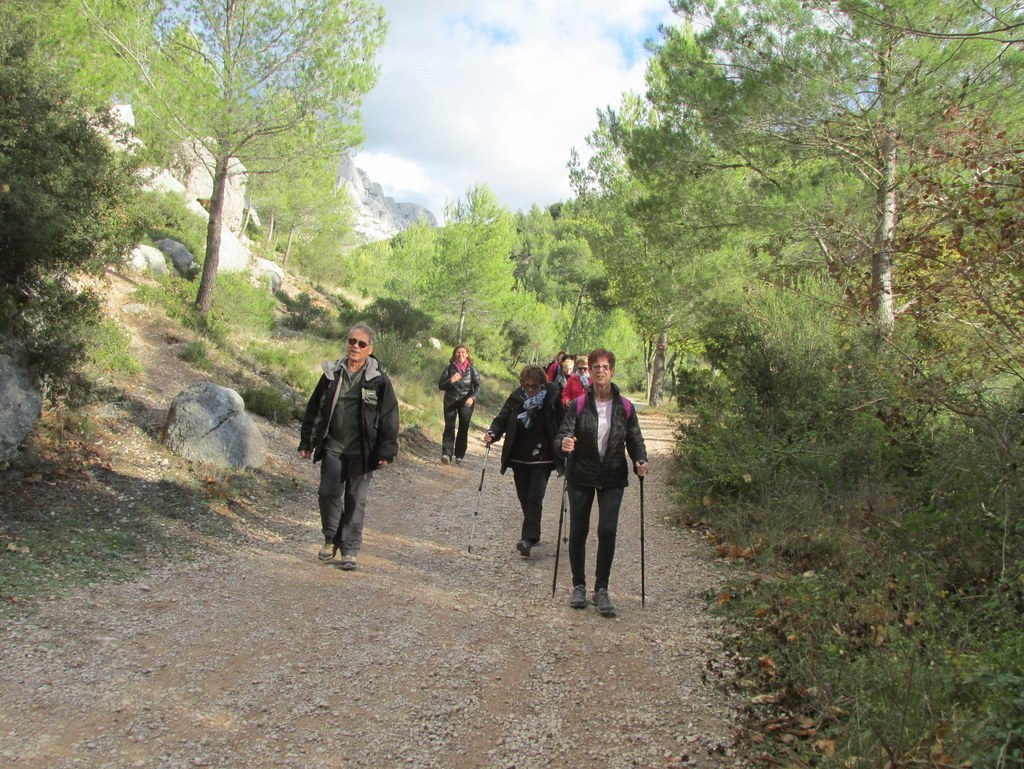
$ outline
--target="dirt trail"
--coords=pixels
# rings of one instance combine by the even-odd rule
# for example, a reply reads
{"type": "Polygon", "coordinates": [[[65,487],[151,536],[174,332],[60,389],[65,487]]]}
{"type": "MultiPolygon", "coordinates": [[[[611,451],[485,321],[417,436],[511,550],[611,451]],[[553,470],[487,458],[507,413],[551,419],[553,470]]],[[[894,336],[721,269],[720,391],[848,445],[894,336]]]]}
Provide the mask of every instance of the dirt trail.
{"type": "MultiPolygon", "coordinates": [[[[521,520],[510,475],[500,476],[493,451],[476,508],[484,448],[475,438],[465,467],[445,467],[434,461],[434,449],[408,453],[374,480],[359,570],[346,573],[316,560],[320,528],[315,508],[316,470],[296,457],[296,431],[260,422],[272,455],[263,472],[273,492],[224,507],[238,518],[237,538],[189,563],[155,564],[145,577],[126,584],[98,584],[44,605],[38,613],[10,623],[0,635],[0,765],[14,769],[69,767],[439,767],[722,767],[743,765],[730,745],[735,715],[720,691],[703,681],[720,666],[715,620],[704,610],[705,596],[719,586],[719,576],[692,534],[665,525],[670,503],[663,483],[673,429],[665,419],[638,409],[652,460],[652,472],[645,483],[646,607],[640,601],[639,496],[636,481],[626,492],[610,589],[620,612],[616,619],[568,608],[569,568],[563,546],[556,597],[550,596],[562,482],[552,479],[546,501],[541,545],[528,561],[513,551],[521,520]],[[478,508],[474,553],[467,553],[473,515],[478,508]]],[[[147,367],[146,384],[136,395],[158,417],[182,384],[198,377],[172,353],[176,341],[160,333],[161,322],[144,314],[125,318],[137,332],[137,351],[147,367]]],[[[592,534],[588,555],[591,576],[596,542],[592,534]]]]}

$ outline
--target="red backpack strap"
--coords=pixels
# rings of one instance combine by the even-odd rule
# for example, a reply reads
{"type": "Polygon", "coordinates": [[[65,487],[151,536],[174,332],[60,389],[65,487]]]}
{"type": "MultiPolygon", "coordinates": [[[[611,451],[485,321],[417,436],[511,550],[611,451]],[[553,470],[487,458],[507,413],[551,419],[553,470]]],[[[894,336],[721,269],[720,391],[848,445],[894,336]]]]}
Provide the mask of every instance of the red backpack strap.
{"type": "Polygon", "coordinates": [[[574,399],[576,417],[577,420],[582,412],[584,400],[585,396],[581,396],[574,399]]]}
{"type": "Polygon", "coordinates": [[[628,398],[622,397],[621,399],[623,403],[625,411],[626,418],[628,422],[633,410],[633,405],[628,398]]]}

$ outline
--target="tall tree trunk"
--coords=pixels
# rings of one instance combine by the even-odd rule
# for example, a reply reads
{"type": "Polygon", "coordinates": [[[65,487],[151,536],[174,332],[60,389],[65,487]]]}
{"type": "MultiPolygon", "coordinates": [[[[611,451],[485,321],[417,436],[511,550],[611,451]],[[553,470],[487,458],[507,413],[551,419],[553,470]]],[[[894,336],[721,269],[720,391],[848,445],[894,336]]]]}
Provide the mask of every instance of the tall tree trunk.
{"type": "Polygon", "coordinates": [[[893,276],[893,246],[897,217],[896,180],[897,156],[897,144],[886,104],[888,93],[891,49],[887,48],[879,56],[878,86],[881,102],[881,111],[878,126],[880,180],[876,196],[876,227],[874,237],[872,263],[871,298],[876,327],[880,335],[888,337],[892,333],[894,325],[893,276]]]}
{"type": "Polygon", "coordinates": [[[460,305],[460,311],[457,331],[456,344],[460,346],[463,342],[463,336],[466,314],[467,303],[464,300],[460,305]]]}
{"type": "Polygon", "coordinates": [[[212,305],[219,262],[224,204],[227,177],[228,159],[225,152],[217,155],[213,183],[213,189],[210,204],[206,251],[202,275],[195,305],[201,316],[206,317],[212,305]]]}
{"type": "Polygon", "coordinates": [[[653,359],[649,397],[650,406],[661,406],[664,400],[665,370],[665,352],[667,344],[667,329],[662,329],[659,335],[653,359]]]}
{"type": "Polygon", "coordinates": [[[566,340],[565,349],[570,350],[575,348],[575,335],[581,313],[582,306],[585,296],[585,287],[581,284],[572,321],[566,340]]]}
{"type": "Polygon", "coordinates": [[[249,221],[250,221],[252,208],[251,201],[246,201],[243,218],[239,230],[238,235],[241,237],[245,235],[249,221]]]}
{"type": "Polygon", "coordinates": [[[275,237],[275,230],[276,222],[275,211],[272,209],[269,213],[269,217],[265,242],[265,249],[269,255],[272,254],[271,247],[275,237]]]}
{"type": "Polygon", "coordinates": [[[283,260],[283,266],[287,267],[288,258],[289,258],[294,236],[295,230],[296,229],[293,223],[289,229],[287,241],[286,248],[283,260]]]}

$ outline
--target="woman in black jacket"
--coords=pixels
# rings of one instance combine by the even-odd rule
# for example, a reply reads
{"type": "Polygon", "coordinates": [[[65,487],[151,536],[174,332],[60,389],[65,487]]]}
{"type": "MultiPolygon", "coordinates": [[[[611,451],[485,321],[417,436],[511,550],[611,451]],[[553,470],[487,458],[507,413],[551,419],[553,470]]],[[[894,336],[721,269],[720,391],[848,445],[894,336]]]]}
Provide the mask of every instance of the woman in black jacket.
{"type": "Polygon", "coordinates": [[[444,391],[443,412],[445,425],[442,440],[442,464],[450,464],[453,460],[458,464],[462,464],[467,448],[469,431],[475,403],[481,392],[481,381],[479,373],[473,364],[468,348],[464,345],[458,345],[454,349],[449,363],[442,374],[439,383],[439,389],[444,391]],[[459,427],[456,433],[456,421],[459,427]]]}
{"type": "Polygon", "coordinates": [[[512,392],[486,432],[484,438],[485,446],[506,436],[502,450],[500,471],[503,475],[511,464],[517,494],[523,513],[521,537],[515,546],[522,557],[528,557],[540,538],[542,507],[551,471],[562,464],[553,447],[553,440],[562,419],[563,410],[557,385],[547,380],[544,370],[540,366],[532,365],[524,368],[520,375],[520,387],[512,392]]]}
{"type": "Polygon", "coordinates": [[[570,455],[566,462],[566,470],[570,512],[569,555],[574,587],[569,602],[573,608],[585,608],[587,604],[585,571],[586,543],[589,532],[591,508],[596,495],[598,506],[598,543],[594,588],[591,600],[603,616],[615,617],[615,609],[608,592],[608,583],[615,549],[618,518],[624,490],[628,483],[629,465],[626,458],[627,451],[637,475],[643,478],[648,470],[646,449],[634,408],[611,381],[614,373],[615,357],[609,350],[596,349],[587,356],[592,385],[589,393],[569,403],[554,442],[554,449],[570,455]]]}

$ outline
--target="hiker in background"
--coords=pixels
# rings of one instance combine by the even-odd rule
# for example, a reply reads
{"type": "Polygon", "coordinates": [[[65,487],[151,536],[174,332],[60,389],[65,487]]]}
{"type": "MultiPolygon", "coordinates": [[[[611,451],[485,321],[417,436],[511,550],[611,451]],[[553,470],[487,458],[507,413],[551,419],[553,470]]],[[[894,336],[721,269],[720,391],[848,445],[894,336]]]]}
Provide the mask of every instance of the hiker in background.
{"type": "Polygon", "coordinates": [[[588,357],[580,355],[576,359],[574,372],[567,382],[561,394],[562,405],[566,406],[573,400],[581,396],[585,395],[590,384],[588,357]]]}
{"type": "Polygon", "coordinates": [[[553,382],[558,372],[559,367],[566,356],[566,351],[559,351],[555,357],[555,359],[548,364],[545,370],[546,372],[546,377],[547,381],[553,382]]]}
{"type": "Polygon", "coordinates": [[[575,363],[573,356],[567,354],[561,363],[555,377],[554,382],[559,387],[559,393],[563,392],[569,378],[573,375],[575,363]]]}
{"type": "Polygon", "coordinates": [[[358,323],[347,334],[347,356],[337,361],[321,363],[323,372],[307,405],[300,433],[298,452],[301,458],[322,462],[318,497],[324,541],[317,558],[330,562],[340,549],[340,569],[355,570],[361,545],[367,499],[374,471],[388,466],[396,457],[398,450],[399,416],[397,399],[391,382],[372,353],[376,337],[375,333],[367,324],[358,323]]]}
{"type": "Polygon", "coordinates": [[[467,448],[469,431],[475,403],[481,392],[481,378],[473,363],[468,348],[464,345],[458,345],[454,349],[449,363],[443,371],[438,386],[444,393],[443,405],[444,427],[442,442],[442,464],[449,464],[453,461],[460,466],[463,462],[467,448]]]}
{"type": "Polygon", "coordinates": [[[570,514],[568,549],[573,583],[569,606],[584,609],[587,604],[585,569],[587,540],[592,506],[596,495],[598,505],[597,548],[594,588],[591,601],[603,616],[614,617],[616,612],[609,595],[608,586],[615,549],[619,512],[625,488],[628,484],[629,465],[626,456],[627,451],[637,476],[645,476],[648,471],[646,448],[634,408],[613,383],[615,354],[603,349],[596,349],[587,357],[592,389],[581,399],[573,402],[566,410],[554,444],[557,453],[567,453],[566,472],[570,514]]]}
{"type": "Polygon", "coordinates": [[[532,549],[540,541],[542,507],[551,471],[562,466],[562,459],[556,456],[552,443],[562,420],[563,409],[559,399],[557,384],[546,381],[546,374],[540,366],[528,365],[520,372],[520,387],[512,392],[484,435],[484,444],[488,445],[506,436],[502,449],[500,471],[502,475],[511,465],[516,490],[523,514],[521,537],[514,546],[523,557],[529,557],[532,549]]]}

